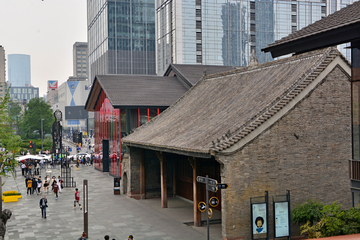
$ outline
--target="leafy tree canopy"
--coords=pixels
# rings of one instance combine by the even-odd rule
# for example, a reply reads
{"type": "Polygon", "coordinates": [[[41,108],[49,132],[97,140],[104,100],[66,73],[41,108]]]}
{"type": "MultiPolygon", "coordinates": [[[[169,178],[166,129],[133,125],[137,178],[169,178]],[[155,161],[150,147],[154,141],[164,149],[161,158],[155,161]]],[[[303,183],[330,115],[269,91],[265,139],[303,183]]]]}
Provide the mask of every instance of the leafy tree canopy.
{"type": "Polygon", "coordinates": [[[53,120],[53,116],[52,112],[51,107],[43,98],[33,98],[28,102],[27,107],[21,117],[20,127],[20,133],[23,138],[41,138],[41,119],[43,119],[43,131],[44,135],[47,133],[51,133],[51,129],[53,120]]]}
{"type": "Polygon", "coordinates": [[[5,149],[6,151],[0,153],[0,175],[5,176],[7,175],[7,172],[12,172],[14,167],[16,163],[14,159],[14,154],[10,155],[6,153],[18,152],[21,140],[21,138],[14,134],[14,130],[11,126],[12,120],[10,116],[8,107],[9,97],[9,88],[6,93],[4,98],[0,98],[0,147],[5,149]]]}
{"type": "Polygon", "coordinates": [[[9,100],[8,105],[9,113],[10,117],[14,120],[16,120],[16,118],[20,116],[21,112],[21,106],[19,102],[16,102],[10,99],[9,100]]]}

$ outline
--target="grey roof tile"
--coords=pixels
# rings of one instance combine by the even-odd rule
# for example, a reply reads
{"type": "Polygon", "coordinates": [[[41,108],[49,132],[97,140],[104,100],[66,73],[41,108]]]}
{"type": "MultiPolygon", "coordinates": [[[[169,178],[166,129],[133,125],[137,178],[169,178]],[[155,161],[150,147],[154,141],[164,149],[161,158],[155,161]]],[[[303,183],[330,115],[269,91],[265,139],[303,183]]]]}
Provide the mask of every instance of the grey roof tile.
{"type": "Polygon", "coordinates": [[[335,48],[328,48],[270,62],[253,67],[247,67],[223,73],[214,74],[201,80],[175,103],[158,116],[136,130],[131,134],[122,139],[125,144],[131,146],[146,146],[152,148],[192,152],[207,154],[211,151],[220,151],[233,145],[270,118],[293,98],[301,92],[305,85],[309,84],[331,61],[335,56],[342,56],[335,48]]]}

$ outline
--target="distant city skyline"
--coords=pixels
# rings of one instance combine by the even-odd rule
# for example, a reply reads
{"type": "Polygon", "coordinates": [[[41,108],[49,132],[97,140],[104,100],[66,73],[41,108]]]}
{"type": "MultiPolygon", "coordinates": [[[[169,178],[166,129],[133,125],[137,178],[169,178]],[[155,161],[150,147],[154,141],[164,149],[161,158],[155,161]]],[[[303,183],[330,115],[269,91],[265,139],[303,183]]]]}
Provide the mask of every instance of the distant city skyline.
{"type": "MultiPolygon", "coordinates": [[[[87,42],[87,25],[86,0],[64,0],[58,1],[22,0],[0,0],[0,21],[2,22],[0,34],[0,45],[4,47],[6,59],[9,54],[25,54],[30,55],[31,61],[31,84],[35,87],[39,87],[39,96],[41,97],[47,93],[47,80],[58,80],[60,84],[67,81],[68,77],[73,75],[73,46],[75,42],[87,42]]],[[[8,67],[6,62],[6,78],[8,81],[8,67]]]]}

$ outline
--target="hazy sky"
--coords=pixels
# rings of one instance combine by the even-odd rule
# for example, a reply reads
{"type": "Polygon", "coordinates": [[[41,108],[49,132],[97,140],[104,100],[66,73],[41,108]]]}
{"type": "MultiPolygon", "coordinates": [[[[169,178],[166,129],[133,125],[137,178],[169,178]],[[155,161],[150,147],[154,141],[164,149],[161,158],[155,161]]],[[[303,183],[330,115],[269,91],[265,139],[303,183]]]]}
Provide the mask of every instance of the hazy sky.
{"type": "Polygon", "coordinates": [[[74,42],[87,42],[87,23],[86,0],[0,0],[0,45],[4,46],[6,58],[8,54],[26,54],[30,55],[31,65],[31,82],[34,87],[40,87],[40,98],[47,92],[47,80],[59,80],[59,85],[67,80],[69,76],[73,75],[72,61],[73,59],[72,52],[74,42]]]}

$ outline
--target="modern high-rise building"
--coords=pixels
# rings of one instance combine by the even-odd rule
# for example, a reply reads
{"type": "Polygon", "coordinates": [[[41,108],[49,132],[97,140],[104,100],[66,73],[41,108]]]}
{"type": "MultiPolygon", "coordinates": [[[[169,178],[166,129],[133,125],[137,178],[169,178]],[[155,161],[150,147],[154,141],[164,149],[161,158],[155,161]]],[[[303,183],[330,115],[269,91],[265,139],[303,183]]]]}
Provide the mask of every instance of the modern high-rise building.
{"type": "Polygon", "coordinates": [[[76,42],[73,46],[73,76],[76,77],[87,77],[88,75],[88,60],[87,56],[88,44],[87,42],[76,42]]]}
{"type": "Polygon", "coordinates": [[[15,87],[11,86],[10,91],[10,97],[15,101],[20,102],[25,104],[31,100],[33,98],[38,98],[39,96],[39,89],[40,88],[31,86],[23,87],[15,87]]]}
{"type": "Polygon", "coordinates": [[[5,65],[6,61],[5,56],[5,51],[3,47],[3,46],[0,45],[0,99],[4,97],[7,89],[6,80],[6,70],[5,65]]]}
{"type": "Polygon", "coordinates": [[[183,0],[174,1],[162,0],[156,0],[156,54],[157,74],[162,74],[167,68],[170,63],[181,64],[221,65],[236,66],[247,66],[250,60],[252,50],[255,50],[258,60],[261,63],[273,60],[269,53],[262,53],[260,49],[294,31],[300,29],[353,2],[353,0],[316,0],[302,1],[286,0],[280,1],[264,0],[260,1],[250,0],[226,0],[222,1],[204,0],[187,1],[183,0]]]}
{"type": "Polygon", "coordinates": [[[87,0],[88,50],[90,73],[90,79],[92,83],[96,74],[130,74],[155,75],[155,0],[87,0]]]}
{"type": "Polygon", "coordinates": [[[20,54],[9,54],[8,57],[8,83],[13,87],[27,87],[31,86],[31,81],[30,60],[30,55],[20,54]]]}

